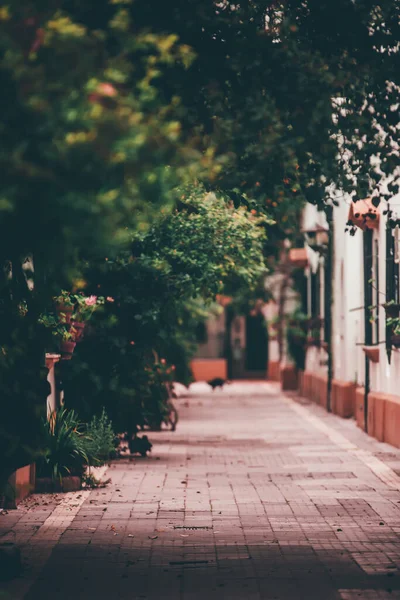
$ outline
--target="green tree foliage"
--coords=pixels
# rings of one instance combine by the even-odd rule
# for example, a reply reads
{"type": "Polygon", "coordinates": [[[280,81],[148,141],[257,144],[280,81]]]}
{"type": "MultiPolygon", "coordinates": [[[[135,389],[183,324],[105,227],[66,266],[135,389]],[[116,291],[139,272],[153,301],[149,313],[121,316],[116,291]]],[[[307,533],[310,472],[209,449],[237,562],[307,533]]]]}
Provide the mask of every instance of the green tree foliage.
{"type": "Polygon", "coordinates": [[[207,318],[210,309],[204,303],[210,303],[217,293],[230,293],[240,287],[255,288],[265,271],[263,248],[265,242],[267,219],[241,207],[237,209],[223,197],[218,197],[197,186],[179,192],[178,208],[171,213],[161,214],[146,234],[135,234],[132,245],[132,252],[122,255],[115,261],[108,260],[88,273],[93,289],[115,301],[107,303],[105,312],[100,314],[93,332],[76,350],[76,359],[63,366],[66,403],[87,418],[101,406],[105,407],[118,431],[134,430],[137,425],[155,422],[162,417],[166,395],[153,364],[160,359],[166,360],[180,381],[189,382],[188,362],[195,348],[197,324],[207,318]]]}
{"type": "Polygon", "coordinates": [[[68,290],[87,262],[115,256],[124,247],[128,247],[132,230],[145,226],[160,206],[169,206],[171,189],[186,178],[207,170],[211,163],[207,157],[199,158],[188,137],[181,139],[180,101],[177,96],[167,99],[160,94],[155,83],[163,77],[171,64],[180,65],[183,72],[190,64],[193,53],[174,36],[134,31],[121,3],[104,1],[98,3],[82,2],[49,3],[45,1],[11,0],[0,8],[0,49],[1,125],[0,166],[2,174],[0,198],[0,260],[3,270],[0,285],[0,376],[1,388],[0,453],[3,458],[0,479],[4,480],[17,467],[26,463],[43,438],[40,416],[46,410],[45,401],[49,388],[45,381],[44,352],[48,345],[47,333],[39,321],[42,312],[52,309],[52,296],[64,287],[68,290]]]}
{"type": "Polygon", "coordinates": [[[196,58],[185,79],[177,69],[162,83],[170,96],[178,91],[184,102],[190,107],[183,125],[196,130],[205,147],[213,146],[230,158],[218,182],[239,194],[244,191],[268,208],[277,221],[290,221],[292,207],[302,199],[321,204],[330,195],[329,184],[355,192],[359,198],[365,197],[376,185],[383,174],[371,163],[371,155],[380,156],[383,173],[390,174],[398,163],[393,150],[398,142],[398,110],[400,6],[391,0],[337,0],[277,1],[273,0],[205,2],[201,0],[173,0],[165,5],[149,0],[136,0],[130,8],[138,26],[146,25],[159,32],[174,32],[194,49],[196,58]]]}

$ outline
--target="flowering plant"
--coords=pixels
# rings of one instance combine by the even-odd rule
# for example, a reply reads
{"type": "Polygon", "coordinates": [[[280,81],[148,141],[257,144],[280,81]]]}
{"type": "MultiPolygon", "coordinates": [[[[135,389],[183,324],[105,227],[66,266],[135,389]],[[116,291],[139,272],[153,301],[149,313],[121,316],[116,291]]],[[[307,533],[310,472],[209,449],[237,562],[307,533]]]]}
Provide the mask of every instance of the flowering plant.
{"type": "Polygon", "coordinates": [[[82,294],[77,294],[74,296],[76,301],[75,308],[72,319],[79,322],[85,322],[89,320],[92,316],[95,310],[97,310],[99,306],[104,305],[105,301],[103,297],[100,297],[93,295],[87,297],[82,294]]]}
{"type": "Polygon", "coordinates": [[[75,299],[73,295],[69,292],[64,290],[58,295],[53,298],[56,304],[67,307],[74,307],[75,303],[75,299]]]}
{"type": "Polygon", "coordinates": [[[169,383],[174,380],[175,372],[175,365],[171,365],[167,363],[167,362],[163,357],[159,362],[155,362],[154,366],[154,370],[156,374],[156,378],[163,383],[169,383]]]}
{"type": "Polygon", "coordinates": [[[51,330],[51,334],[60,340],[65,341],[73,341],[74,337],[73,333],[69,324],[65,323],[64,321],[60,321],[59,317],[55,315],[50,313],[51,314],[42,314],[39,318],[39,323],[48,329],[51,330]]]}

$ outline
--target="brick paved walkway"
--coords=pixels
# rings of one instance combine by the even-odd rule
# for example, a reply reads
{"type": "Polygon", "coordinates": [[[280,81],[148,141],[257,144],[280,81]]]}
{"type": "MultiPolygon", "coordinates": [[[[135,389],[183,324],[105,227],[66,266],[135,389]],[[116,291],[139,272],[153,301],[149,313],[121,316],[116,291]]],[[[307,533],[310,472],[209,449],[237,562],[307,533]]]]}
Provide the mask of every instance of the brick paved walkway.
{"type": "Polygon", "coordinates": [[[131,599],[164,600],[345,600],[400,599],[400,466],[400,451],[368,438],[351,423],[329,415],[317,407],[283,397],[274,384],[236,384],[210,395],[195,395],[180,401],[180,420],[177,431],[151,434],[155,446],[151,459],[120,460],[108,469],[113,484],[103,489],[69,495],[55,508],[60,498],[34,498],[27,507],[0,517],[0,530],[12,525],[27,563],[24,577],[9,584],[0,598],[10,600],[131,599]]]}

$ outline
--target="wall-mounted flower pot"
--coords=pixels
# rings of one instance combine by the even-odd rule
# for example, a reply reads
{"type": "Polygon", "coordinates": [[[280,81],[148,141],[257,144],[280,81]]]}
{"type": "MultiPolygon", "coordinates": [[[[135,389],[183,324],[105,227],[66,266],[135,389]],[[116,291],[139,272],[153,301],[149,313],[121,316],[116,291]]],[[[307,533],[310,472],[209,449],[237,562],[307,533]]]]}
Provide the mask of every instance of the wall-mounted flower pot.
{"type": "Polygon", "coordinates": [[[303,336],[297,335],[293,335],[289,337],[293,342],[295,344],[299,346],[304,346],[306,341],[306,338],[303,336]]]}
{"type": "Polygon", "coordinates": [[[355,226],[363,230],[370,229],[379,229],[379,218],[380,216],[379,209],[372,204],[372,198],[367,198],[350,203],[351,204],[348,216],[348,220],[355,226]]]}
{"type": "Polygon", "coordinates": [[[69,360],[71,359],[76,345],[76,341],[62,341],[60,344],[61,359],[64,360],[69,360]]]}
{"type": "Polygon", "coordinates": [[[80,342],[83,337],[86,324],[82,322],[75,321],[71,321],[71,332],[74,337],[75,342],[80,342]]]}
{"type": "Polygon", "coordinates": [[[326,246],[329,242],[329,231],[319,227],[317,228],[316,237],[316,242],[318,246],[326,246]]]}
{"type": "Polygon", "coordinates": [[[55,364],[59,361],[61,357],[60,354],[52,353],[46,353],[45,358],[45,362],[46,366],[49,370],[53,368],[55,364]]]}
{"type": "Polygon", "coordinates": [[[291,248],[289,251],[289,261],[293,267],[298,268],[304,268],[308,266],[308,257],[306,248],[291,248]]]}
{"type": "Polygon", "coordinates": [[[400,313],[400,304],[394,303],[384,303],[383,306],[385,310],[386,316],[388,318],[395,318],[399,317],[400,313]]]}
{"type": "Polygon", "coordinates": [[[379,361],[379,355],[380,351],[379,347],[375,346],[364,346],[363,349],[364,352],[371,362],[378,363],[379,361]]]}
{"type": "Polygon", "coordinates": [[[324,318],[323,318],[319,316],[317,317],[313,317],[309,319],[308,324],[308,328],[311,329],[319,329],[323,327],[324,325],[324,318]]]}
{"type": "Polygon", "coordinates": [[[308,327],[308,320],[302,320],[290,319],[288,323],[289,327],[290,327],[294,329],[299,329],[303,331],[307,331],[308,327]]]}
{"type": "Polygon", "coordinates": [[[73,313],[74,307],[70,305],[60,303],[56,305],[56,311],[62,322],[70,323],[72,314],[73,313]]]}
{"type": "Polygon", "coordinates": [[[225,307],[232,303],[232,297],[221,295],[217,295],[216,298],[217,302],[222,306],[225,307]]]}
{"type": "Polygon", "coordinates": [[[400,348],[400,334],[392,334],[391,337],[391,342],[392,346],[397,347],[395,348],[400,348]]]}

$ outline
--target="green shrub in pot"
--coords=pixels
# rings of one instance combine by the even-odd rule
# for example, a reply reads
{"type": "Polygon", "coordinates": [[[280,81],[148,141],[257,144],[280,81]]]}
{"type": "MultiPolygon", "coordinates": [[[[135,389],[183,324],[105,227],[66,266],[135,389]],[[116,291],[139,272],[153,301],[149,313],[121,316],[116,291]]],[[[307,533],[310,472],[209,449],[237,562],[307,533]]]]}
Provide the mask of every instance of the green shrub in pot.
{"type": "Polygon", "coordinates": [[[84,439],[84,444],[88,460],[90,466],[97,466],[105,463],[112,457],[115,452],[116,438],[111,422],[103,408],[102,413],[98,416],[94,416],[86,428],[84,439]]]}
{"type": "Polygon", "coordinates": [[[43,454],[37,462],[37,473],[38,477],[49,477],[54,481],[60,481],[63,477],[73,475],[81,476],[89,462],[83,424],[79,422],[77,415],[74,411],[62,407],[57,411],[53,411],[43,424],[45,432],[45,450],[43,454]]]}

